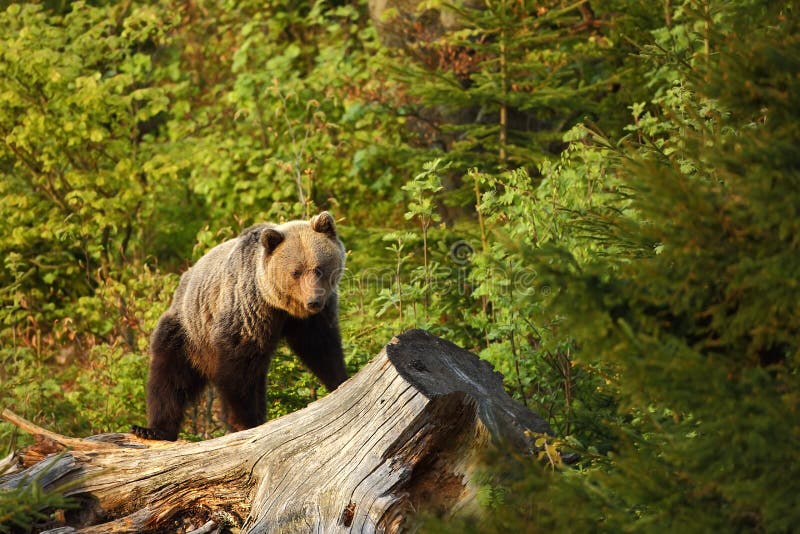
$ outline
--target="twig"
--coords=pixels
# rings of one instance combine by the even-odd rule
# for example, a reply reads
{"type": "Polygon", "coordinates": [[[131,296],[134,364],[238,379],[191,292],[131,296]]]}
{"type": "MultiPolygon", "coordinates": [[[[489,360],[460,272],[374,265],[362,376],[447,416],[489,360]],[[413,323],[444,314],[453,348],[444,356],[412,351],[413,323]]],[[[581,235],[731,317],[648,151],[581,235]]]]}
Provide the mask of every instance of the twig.
{"type": "Polygon", "coordinates": [[[9,423],[32,435],[38,435],[42,436],[71,449],[76,450],[118,449],[118,446],[105,442],[84,440],[79,438],[71,438],[49,431],[15,414],[10,409],[4,409],[0,415],[0,417],[9,423]]]}
{"type": "Polygon", "coordinates": [[[217,524],[214,520],[210,520],[200,527],[187,533],[188,534],[209,534],[213,532],[217,528],[217,524]]]}

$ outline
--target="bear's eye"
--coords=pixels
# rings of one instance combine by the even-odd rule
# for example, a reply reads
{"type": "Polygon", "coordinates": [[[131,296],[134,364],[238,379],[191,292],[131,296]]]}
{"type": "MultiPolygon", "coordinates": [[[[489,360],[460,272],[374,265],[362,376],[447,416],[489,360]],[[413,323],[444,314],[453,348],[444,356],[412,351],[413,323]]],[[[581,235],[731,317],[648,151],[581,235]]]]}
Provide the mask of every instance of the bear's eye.
{"type": "Polygon", "coordinates": [[[318,278],[322,278],[323,274],[323,270],[320,268],[318,267],[314,269],[314,275],[318,278]]]}
{"type": "Polygon", "coordinates": [[[292,273],[292,277],[296,279],[300,278],[301,274],[302,276],[302,271],[300,268],[296,268],[292,273]]]}

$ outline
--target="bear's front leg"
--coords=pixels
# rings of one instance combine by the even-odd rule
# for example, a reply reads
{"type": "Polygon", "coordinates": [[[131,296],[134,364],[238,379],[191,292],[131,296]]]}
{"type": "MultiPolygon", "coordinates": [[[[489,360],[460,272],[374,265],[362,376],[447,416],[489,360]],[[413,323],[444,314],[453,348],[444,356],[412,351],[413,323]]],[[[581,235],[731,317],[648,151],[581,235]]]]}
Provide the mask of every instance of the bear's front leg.
{"type": "Polygon", "coordinates": [[[230,357],[226,364],[218,366],[218,371],[213,380],[223,403],[226,422],[232,431],[240,431],[258,426],[266,422],[266,377],[270,357],[261,351],[246,346],[235,349],[228,353],[230,357]]]}
{"type": "Polygon", "coordinates": [[[338,322],[338,304],[334,296],[322,311],[305,319],[288,318],[284,328],[284,336],[293,351],[315,375],[319,378],[329,391],[333,391],[342,383],[348,379],[338,322]]]}

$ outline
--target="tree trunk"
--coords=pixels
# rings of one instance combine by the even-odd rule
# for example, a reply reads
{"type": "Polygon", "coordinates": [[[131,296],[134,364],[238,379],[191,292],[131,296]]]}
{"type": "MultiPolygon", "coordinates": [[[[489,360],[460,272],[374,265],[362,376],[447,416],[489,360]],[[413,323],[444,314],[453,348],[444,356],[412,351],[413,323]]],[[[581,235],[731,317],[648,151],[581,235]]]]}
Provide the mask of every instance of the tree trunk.
{"type": "MultiPolygon", "coordinates": [[[[244,532],[395,532],[407,530],[421,512],[445,515],[471,508],[478,488],[473,476],[479,457],[489,443],[504,444],[522,452],[532,452],[533,439],[526,430],[549,434],[548,423],[509,397],[503,390],[501,375],[471,353],[421,330],[412,330],[393,339],[376,358],[334,392],[301,410],[255,428],[199,443],[143,441],[128,434],[110,434],[81,440],[59,436],[16,420],[16,424],[36,434],[38,442],[20,455],[24,470],[0,478],[0,489],[16,488],[37,475],[43,488],[54,488],[68,482],[66,493],[81,503],[80,510],[65,513],[64,523],[80,532],[211,531],[230,528],[244,532]],[[70,450],[59,455],[50,454],[66,448],[70,450]]],[[[7,421],[16,419],[10,412],[3,412],[7,421]]]]}

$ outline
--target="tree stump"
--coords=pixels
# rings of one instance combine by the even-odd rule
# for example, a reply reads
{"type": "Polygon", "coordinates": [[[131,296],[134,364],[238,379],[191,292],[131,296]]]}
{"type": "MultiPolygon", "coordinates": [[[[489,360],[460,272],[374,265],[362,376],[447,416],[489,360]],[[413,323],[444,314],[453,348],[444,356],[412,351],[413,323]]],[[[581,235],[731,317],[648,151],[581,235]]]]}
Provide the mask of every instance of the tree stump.
{"type": "MultiPolygon", "coordinates": [[[[412,330],[393,339],[370,363],[331,394],[298,411],[258,427],[198,443],[145,441],[128,434],[103,435],[85,439],[67,438],[17,422],[23,428],[37,434],[37,443],[19,455],[23,470],[0,478],[0,489],[16,488],[36,476],[45,489],[68,483],[66,493],[80,502],[80,510],[66,512],[62,532],[174,532],[179,529],[209,532],[229,527],[237,532],[403,532],[420,513],[451,514],[471,507],[478,488],[472,477],[480,455],[492,441],[525,453],[534,451],[530,433],[550,433],[548,423],[504,393],[501,376],[489,364],[457,346],[421,330],[412,330]]],[[[4,411],[4,419],[13,420],[14,415],[4,411]]]]}

